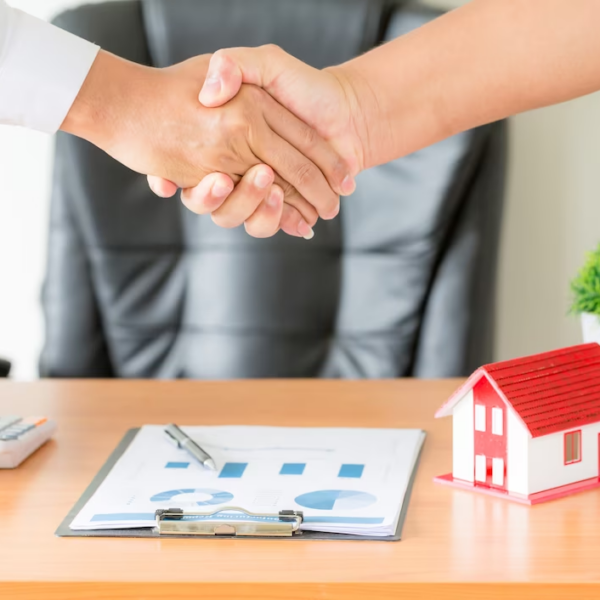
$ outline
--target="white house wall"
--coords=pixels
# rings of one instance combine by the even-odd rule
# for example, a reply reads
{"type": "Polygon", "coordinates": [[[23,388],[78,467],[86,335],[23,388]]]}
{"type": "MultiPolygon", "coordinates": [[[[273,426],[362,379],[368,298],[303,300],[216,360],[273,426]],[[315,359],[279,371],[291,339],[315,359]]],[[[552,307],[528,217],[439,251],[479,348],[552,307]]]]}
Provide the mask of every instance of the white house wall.
{"type": "Polygon", "coordinates": [[[530,434],[525,426],[512,409],[506,409],[507,420],[506,418],[507,451],[507,488],[509,492],[528,495],[528,457],[530,434]]]}
{"type": "Polygon", "coordinates": [[[599,467],[598,435],[600,431],[600,422],[566,431],[574,431],[581,428],[582,436],[581,444],[582,449],[580,462],[567,465],[564,465],[564,431],[537,438],[531,439],[529,443],[529,494],[535,493],[599,476],[599,467]]]}
{"type": "Polygon", "coordinates": [[[453,477],[466,481],[474,482],[474,418],[473,391],[471,390],[456,404],[453,410],[453,477]]]}

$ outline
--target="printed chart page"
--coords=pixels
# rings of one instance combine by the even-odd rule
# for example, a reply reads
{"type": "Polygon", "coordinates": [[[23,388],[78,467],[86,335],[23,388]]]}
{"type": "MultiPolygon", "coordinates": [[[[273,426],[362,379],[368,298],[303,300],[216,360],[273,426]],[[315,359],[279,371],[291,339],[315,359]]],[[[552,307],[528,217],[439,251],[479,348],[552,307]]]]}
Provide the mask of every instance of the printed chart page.
{"type": "MultiPolygon", "coordinates": [[[[74,530],[111,529],[155,527],[155,510],[162,508],[179,508],[187,511],[210,512],[222,508],[240,507],[255,513],[277,514],[281,510],[301,510],[305,514],[302,529],[327,532],[387,537],[395,532],[409,482],[425,437],[424,431],[413,429],[306,428],[231,426],[181,427],[215,460],[217,471],[206,470],[184,451],[173,446],[166,438],[163,425],[145,425],[139,432],[94,494],[69,526],[74,530]]],[[[225,520],[234,513],[228,512],[221,517],[225,520]]]]}

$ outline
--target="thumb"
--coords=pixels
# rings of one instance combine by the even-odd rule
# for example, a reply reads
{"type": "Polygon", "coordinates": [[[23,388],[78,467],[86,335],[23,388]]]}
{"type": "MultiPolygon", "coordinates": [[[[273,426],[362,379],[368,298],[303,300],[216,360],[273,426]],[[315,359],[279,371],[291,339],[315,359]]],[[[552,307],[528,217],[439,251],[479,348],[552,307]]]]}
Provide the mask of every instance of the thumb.
{"type": "Polygon", "coordinates": [[[207,107],[214,107],[221,106],[234,97],[238,93],[243,82],[243,75],[242,71],[234,61],[221,50],[211,56],[208,72],[199,96],[200,103],[207,107]]]}
{"type": "Polygon", "coordinates": [[[200,102],[207,107],[213,107],[220,106],[235,97],[243,83],[253,84],[263,88],[277,99],[275,84],[295,69],[308,68],[302,62],[288,54],[278,47],[273,45],[268,45],[255,48],[233,48],[220,50],[212,55],[204,84],[199,96],[200,102]]]}

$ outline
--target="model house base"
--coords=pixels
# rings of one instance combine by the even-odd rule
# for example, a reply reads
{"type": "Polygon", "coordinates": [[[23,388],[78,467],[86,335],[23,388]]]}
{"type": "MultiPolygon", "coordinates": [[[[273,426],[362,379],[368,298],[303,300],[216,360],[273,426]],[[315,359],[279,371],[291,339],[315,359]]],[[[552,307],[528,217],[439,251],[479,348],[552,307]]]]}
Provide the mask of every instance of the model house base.
{"type": "Polygon", "coordinates": [[[508,492],[504,490],[488,487],[478,486],[458,479],[454,479],[451,473],[436,477],[435,476],[434,481],[440,484],[452,487],[510,500],[521,504],[532,505],[558,499],[566,496],[600,487],[600,478],[596,477],[586,480],[525,496],[508,492]]]}

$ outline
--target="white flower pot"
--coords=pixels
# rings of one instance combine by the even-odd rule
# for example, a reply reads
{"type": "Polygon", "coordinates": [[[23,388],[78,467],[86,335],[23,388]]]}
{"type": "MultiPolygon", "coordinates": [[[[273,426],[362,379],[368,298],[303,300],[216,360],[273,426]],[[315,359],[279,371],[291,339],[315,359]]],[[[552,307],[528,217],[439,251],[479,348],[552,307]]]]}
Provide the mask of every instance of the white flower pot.
{"type": "Polygon", "coordinates": [[[583,338],[584,343],[588,343],[593,342],[600,343],[600,318],[597,314],[583,313],[581,315],[581,319],[583,338]]]}

